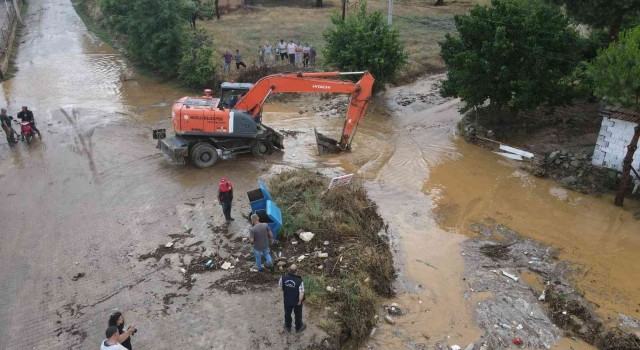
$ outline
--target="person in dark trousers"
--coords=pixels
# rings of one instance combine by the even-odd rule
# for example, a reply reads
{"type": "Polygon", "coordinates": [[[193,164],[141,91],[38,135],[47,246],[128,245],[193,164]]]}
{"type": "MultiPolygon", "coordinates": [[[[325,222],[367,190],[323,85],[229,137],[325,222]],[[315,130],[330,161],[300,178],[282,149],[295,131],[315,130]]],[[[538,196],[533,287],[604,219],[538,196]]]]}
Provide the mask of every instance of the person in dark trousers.
{"type": "Polygon", "coordinates": [[[18,113],[17,118],[22,120],[23,121],[29,121],[33,130],[38,134],[39,138],[42,138],[40,133],[36,126],[34,116],[32,111],[28,110],[28,106],[22,106],[22,111],[18,113]]]}
{"type": "Polygon", "coordinates": [[[241,66],[245,68],[246,68],[246,66],[240,53],[239,54],[239,50],[236,50],[236,52],[234,58],[237,70],[239,70],[241,66]]]}
{"type": "Polygon", "coordinates": [[[221,178],[220,182],[218,186],[218,200],[222,207],[225,218],[227,222],[235,220],[231,216],[231,211],[233,196],[233,190],[232,183],[225,178],[221,178]]]}
{"type": "Polygon", "coordinates": [[[123,314],[119,311],[114,311],[110,316],[108,322],[109,327],[113,326],[117,328],[119,337],[118,335],[117,341],[125,348],[129,350],[132,350],[131,337],[138,329],[134,326],[130,326],[125,330],[125,322],[123,314]]]}
{"type": "Polygon", "coordinates": [[[271,272],[274,272],[274,265],[271,257],[269,248],[274,242],[273,234],[267,223],[260,223],[258,214],[252,214],[250,218],[252,226],[249,232],[249,241],[253,246],[254,254],[258,271],[264,270],[264,267],[262,263],[262,257],[264,257],[271,272]]]}
{"type": "Polygon", "coordinates": [[[297,275],[297,266],[293,263],[288,269],[288,273],[281,276],[279,280],[279,286],[283,291],[285,318],[285,327],[290,333],[292,324],[291,313],[293,311],[295,315],[295,326],[296,332],[301,332],[307,327],[302,321],[302,313],[305,289],[304,291],[304,284],[301,276],[297,275]]]}
{"type": "Polygon", "coordinates": [[[11,119],[6,115],[7,111],[7,110],[3,108],[1,109],[0,110],[0,123],[2,128],[6,134],[7,141],[10,146],[11,146],[17,143],[17,142],[14,137],[14,132],[12,128],[11,127],[11,119]]]}

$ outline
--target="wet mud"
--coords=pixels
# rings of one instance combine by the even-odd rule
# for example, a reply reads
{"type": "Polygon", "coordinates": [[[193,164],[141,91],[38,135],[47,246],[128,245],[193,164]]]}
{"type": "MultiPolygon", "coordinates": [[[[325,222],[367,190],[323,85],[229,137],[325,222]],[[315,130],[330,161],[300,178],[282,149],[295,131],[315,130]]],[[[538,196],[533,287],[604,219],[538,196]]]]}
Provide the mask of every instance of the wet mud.
{"type": "MultiPolygon", "coordinates": [[[[440,98],[435,91],[440,76],[429,77],[407,87],[393,88],[373,102],[353,142],[353,151],[330,157],[317,157],[313,127],[333,138],[342,130],[345,100],[301,97],[265,105],[264,120],[276,130],[286,130],[285,150],[260,160],[245,155],[204,170],[169,163],[156,149],[149,130],[170,125],[170,104],[180,96],[199,93],[161,82],[137,72],[126,58],[88,32],[67,0],[31,0],[15,61],[18,71],[14,78],[1,84],[0,102],[13,114],[25,103],[33,110],[44,139],[28,146],[25,142],[11,148],[0,140],[0,197],[12,200],[0,210],[6,220],[0,233],[0,325],[0,342],[8,348],[87,349],[103,340],[106,319],[115,307],[125,312],[128,322],[142,329],[133,340],[137,348],[190,345],[191,349],[210,349],[212,343],[219,347],[300,349],[321,342],[326,333],[315,323],[319,313],[304,311],[309,327],[301,336],[281,333],[281,295],[267,273],[253,291],[248,282],[257,275],[245,271],[252,264],[249,247],[240,240],[247,235],[248,224],[239,219],[226,227],[213,189],[220,176],[231,178],[238,192],[233,212],[238,218],[249,211],[242,192],[256,187],[255,179],[290,168],[309,167],[330,175],[354,173],[361,179],[385,222],[398,274],[393,297],[384,304],[397,303],[404,313],[393,316],[395,324],[384,324],[385,309],[378,310],[377,330],[366,345],[378,349],[416,349],[475,342],[488,332],[508,342],[511,333],[492,330],[494,320],[477,323],[477,303],[492,293],[471,293],[465,279],[467,258],[461,254],[470,237],[481,237],[471,226],[490,218],[520,235],[556,249],[558,260],[580,270],[569,278],[606,326],[619,323],[620,313],[637,320],[640,301],[640,275],[638,225],[632,214],[638,204],[629,200],[628,209],[614,208],[609,197],[597,198],[568,191],[547,180],[536,179],[518,169],[518,165],[455,138],[458,102],[440,98]],[[240,266],[228,271],[217,268],[222,260],[240,266]],[[205,258],[216,260],[216,268],[203,269],[205,258]],[[210,286],[222,279],[228,290],[210,286]],[[181,228],[186,224],[193,229],[187,234],[181,228]],[[162,248],[173,241],[173,250],[162,248]]],[[[478,256],[489,265],[507,267],[520,244],[499,239],[476,246],[478,256]],[[485,244],[501,244],[500,248],[485,248],[497,261],[479,251],[485,244]]],[[[545,282],[529,274],[527,261],[521,276],[531,287],[518,284],[522,301],[536,295],[545,282]]],[[[551,348],[585,348],[572,339],[549,333],[548,338],[558,340],[551,348]]],[[[313,253],[315,248],[298,246],[283,256],[313,253]]],[[[513,284],[488,271],[490,278],[513,284]]],[[[339,270],[335,262],[324,270],[339,270]]],[[[340,246],[327,249],[337,255],[340,246]]]]}

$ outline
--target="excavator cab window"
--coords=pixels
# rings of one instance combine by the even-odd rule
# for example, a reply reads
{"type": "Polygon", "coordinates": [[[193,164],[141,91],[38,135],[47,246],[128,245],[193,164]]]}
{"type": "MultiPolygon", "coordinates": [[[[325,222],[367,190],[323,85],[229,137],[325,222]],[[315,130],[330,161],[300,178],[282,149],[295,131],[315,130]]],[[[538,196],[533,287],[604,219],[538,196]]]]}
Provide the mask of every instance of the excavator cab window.
{"type": "Polygon", "coordinates": [[[248,89],[223,89],[222,94],[219,105],[220,108],[234,108],[237,101],[241,97],[248,92],[248,89]]]}

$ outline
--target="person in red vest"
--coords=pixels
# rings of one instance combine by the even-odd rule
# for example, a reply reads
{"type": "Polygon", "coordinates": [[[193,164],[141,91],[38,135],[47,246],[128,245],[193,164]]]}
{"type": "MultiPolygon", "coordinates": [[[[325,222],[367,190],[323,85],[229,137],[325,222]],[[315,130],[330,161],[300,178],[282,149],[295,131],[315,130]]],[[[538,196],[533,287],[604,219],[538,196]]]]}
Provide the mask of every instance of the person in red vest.
{"type": "Polygon", "coordinates": [[[222,207],[225,218],[227,222],[235,220],[231,216],[231,211],[233,196],[233,188],[232,183],[225,178],[221,178],[220,182],[218,186],[218,199],[222,207]]]}

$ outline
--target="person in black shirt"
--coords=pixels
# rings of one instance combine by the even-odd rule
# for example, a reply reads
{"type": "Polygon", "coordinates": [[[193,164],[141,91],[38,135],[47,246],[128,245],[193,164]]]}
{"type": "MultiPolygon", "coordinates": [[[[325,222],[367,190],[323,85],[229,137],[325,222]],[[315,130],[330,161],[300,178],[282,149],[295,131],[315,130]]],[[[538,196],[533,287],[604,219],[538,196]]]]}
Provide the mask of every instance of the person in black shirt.
{"type": "Polygon", "coordinates": [[[285,316],[285,327],[287,331],[291,331],[292,322],[291,313],[294,312],[295,316],[295,326],[296,332],[301,332],[307,327],[302,321],[302,312],[305,290],[303,281],[301,276],[297,275],[297,266],[293,263],[288,269],[288,273],[281,276],[279,283],[279,287],[282,289],[283,293],[285,316]]]}
{"type": "Polygon", "coordinates": [[[14,133],[15,133],[11,127],[11,119],[6,115],[7,111],[7,110],[3,108],[1,109],[0,110],[0,123],[2,127],[2,128],[6,134],[7,142],[8,142],[10,146],[16,144],[17,142],[14,138],[14,133]]]}
{"type": "Polygon", "coordinates": [[[35,124],[35,121],[34,116],[32,111],[28,110],[28,106],[22,106],[22,111],[18,113],[17,118],[21,119],[23,121],[29,121],[33,130],[37,133],[40,138],[42,138],[40,133],[35,124]]]}
{"type": "Polygon", "coordinates": [[[118,338],[118,342],[128,350],[132,350],[131,337],[138,329],[134,326],[129,326],[126,331],[124,330],[125,322],[123,314],[119,311],[114,311],[110,316],[108,322],[108,326],[114,326],[118,328],[119,337],[118,338]]]}

